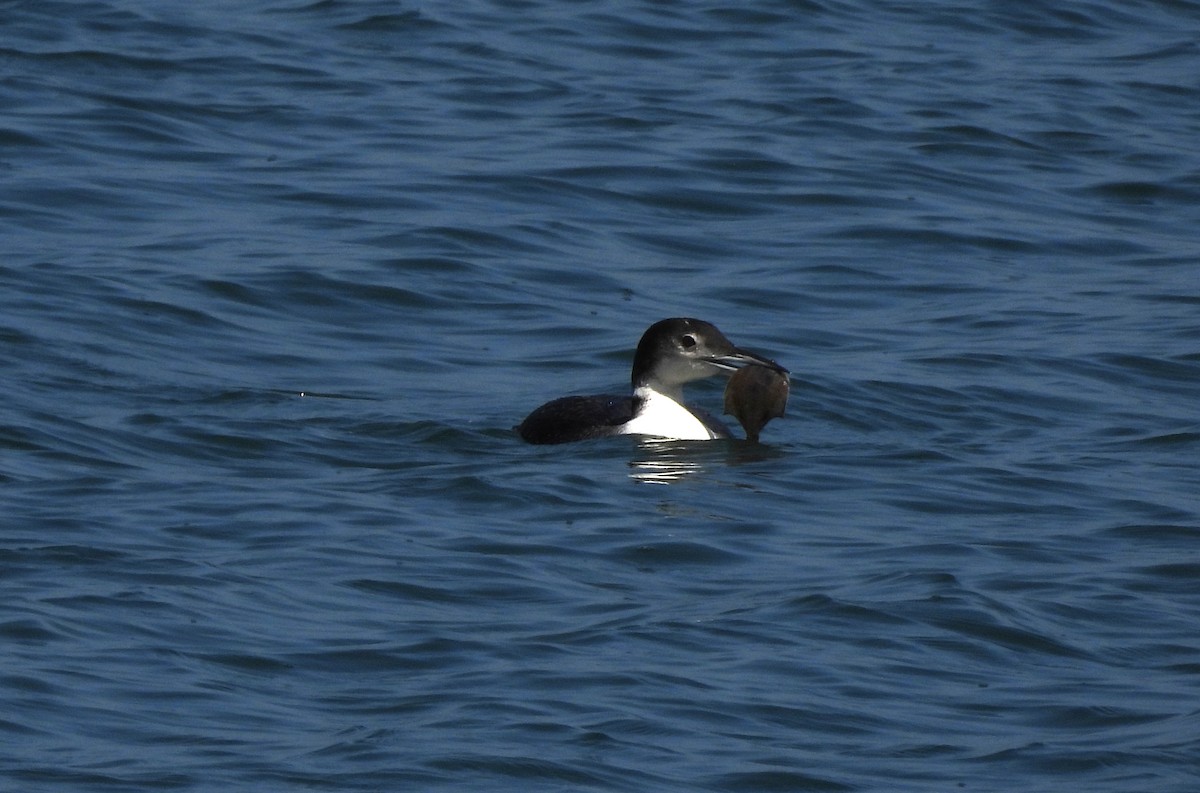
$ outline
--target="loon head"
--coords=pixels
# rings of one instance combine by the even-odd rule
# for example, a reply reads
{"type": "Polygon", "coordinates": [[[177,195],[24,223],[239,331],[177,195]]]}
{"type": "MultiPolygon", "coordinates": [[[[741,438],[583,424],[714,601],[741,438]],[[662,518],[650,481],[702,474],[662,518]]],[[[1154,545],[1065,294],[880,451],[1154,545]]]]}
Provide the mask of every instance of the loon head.
{"type": "Polygon", "coordinates": [[[677,399],[681,397],[681,388],[685,383],[719,374],[732,372],[742,365],[757,364],[782,372],[787,371],[773,361],[757,354],[737,348],[711,323],[692,318],[669,318],[655,323],[646,330],[637,346],[632,373],[633,389],[649,388],[677,399]]]}

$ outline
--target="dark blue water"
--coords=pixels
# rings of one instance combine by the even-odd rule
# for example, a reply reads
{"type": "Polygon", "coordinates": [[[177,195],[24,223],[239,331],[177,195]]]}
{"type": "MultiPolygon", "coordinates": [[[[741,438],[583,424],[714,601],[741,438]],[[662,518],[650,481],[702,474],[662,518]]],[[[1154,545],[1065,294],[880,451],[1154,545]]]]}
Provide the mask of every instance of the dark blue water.
{"type": "MultiPolygon", "coordinates": [[[[1200,4],[1184,0],[1065,3],[667,2],[414,4],[294,0],[158,4],[97,2],[0,2],[0,789],[18,791],[266,790],[789,791],[1197,791],[1200,778],[1200,4]],[[639,333],[659,317],[697,315],[793,370],[789,416],[768,426],[760,448],[737,442],[644,446],[629,438],[559,447],[524,446],[510,428],[549,397],[622,388],[639,333]]],[[[716,411],[722,384],[713,381],[689,394],[716,411]]]]}

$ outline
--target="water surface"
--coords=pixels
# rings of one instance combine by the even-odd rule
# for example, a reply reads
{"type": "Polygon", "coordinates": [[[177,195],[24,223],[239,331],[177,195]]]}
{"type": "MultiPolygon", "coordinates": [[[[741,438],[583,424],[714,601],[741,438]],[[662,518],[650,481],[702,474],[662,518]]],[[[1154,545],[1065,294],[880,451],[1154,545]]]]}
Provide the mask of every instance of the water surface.
{"type": "MultiPolygon", "coordinates": [[[[0,363],[6,389],[0,407],[1,787],[24,791],[191,790],[762,790],[1195,791],[1200,750],[1200,418],[1200,91],[1195,80],[1200,7],[1190,2],[982,4],[473,2],[442,7],[375,2],[211,2],[180,8],[103,0],[1,4],[0,363]],[[522,445],[511,429],[531,408],[556,395],[620,390],[640,331],[658,318],[697,315],[793,371],[789,416],[767,426],[763,443],[522,445]]],[[[711,381],[689,395],[716,412],[723,384],[711,381]]]]}

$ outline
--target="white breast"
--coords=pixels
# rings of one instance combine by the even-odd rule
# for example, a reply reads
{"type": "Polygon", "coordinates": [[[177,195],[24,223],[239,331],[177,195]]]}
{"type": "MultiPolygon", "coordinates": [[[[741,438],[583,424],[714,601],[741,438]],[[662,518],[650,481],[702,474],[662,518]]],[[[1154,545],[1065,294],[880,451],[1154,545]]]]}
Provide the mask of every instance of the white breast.
{"type": "Polygon", "coordinates": [[[644,386],[636,389],[633,396],[641,400],[641,411],[622,427],[621,434],[647,435],[680,440],[709,440],[717,437],[693,414],[684,406],[674,399],[648,387],[644,386]]]}

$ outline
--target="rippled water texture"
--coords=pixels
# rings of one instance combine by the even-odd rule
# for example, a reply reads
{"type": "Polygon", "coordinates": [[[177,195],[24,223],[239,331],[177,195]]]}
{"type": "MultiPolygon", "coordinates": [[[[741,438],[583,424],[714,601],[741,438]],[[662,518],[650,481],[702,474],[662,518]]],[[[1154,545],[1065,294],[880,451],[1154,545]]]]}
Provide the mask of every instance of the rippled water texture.
{"type": "MultiPolygon", "coordinates": [[[[1200,42],[1197,2],[476,2],[424,4],[290,0],[153,4],[98,2],[0,2],[0,596],[0,789],[18,791],[313,790],[1178,792],[1200,790],[1200,42]],[[621,391],[639,333],[657,318],[696,315],[793,372],[788,415],[767,425],[762,441],[642,444],[627,438],[554,447],[528,447],[510,429],[533,407],[557,395],[621,391]]],[[[722,382],[695,384],[688,396],[719,412],[722,382]]]]}

